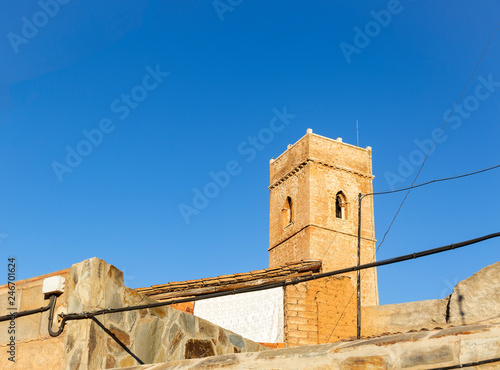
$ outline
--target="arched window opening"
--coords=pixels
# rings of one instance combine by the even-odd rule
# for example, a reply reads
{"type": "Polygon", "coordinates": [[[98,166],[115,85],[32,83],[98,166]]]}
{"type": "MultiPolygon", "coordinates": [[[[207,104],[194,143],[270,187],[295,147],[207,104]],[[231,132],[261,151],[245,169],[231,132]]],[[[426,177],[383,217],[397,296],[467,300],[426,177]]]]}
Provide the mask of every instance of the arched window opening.
{"type": "Polygon", "coordinates": [[[289,225],[293,222],[293,208],[292,201],[290,197],[287,197],[282,210],[282,214],[284,227],[288,226],[289,225]]]}
{"type": "Polygon", "coordinates": [[[336,218],[342,219],[345,220],[346,218],[346,199],[343,193],[341,191],[337,193],[335,203],[335,212],[336,218]]]}

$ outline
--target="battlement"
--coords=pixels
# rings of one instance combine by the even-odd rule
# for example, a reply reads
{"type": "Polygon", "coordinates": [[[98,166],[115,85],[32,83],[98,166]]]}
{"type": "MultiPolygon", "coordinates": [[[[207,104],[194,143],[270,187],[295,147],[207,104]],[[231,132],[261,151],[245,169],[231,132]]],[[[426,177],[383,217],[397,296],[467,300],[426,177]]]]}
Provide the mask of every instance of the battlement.
{"type": "Polygon", "coordinates": [[[306,134],[279,156],[275,159],[271,159],[270,164],[270,186],[271,186],[285,176],[289,171],[294,169],[309,160],[359,173],[359,174],[372,177],[372,147],[362,148],[343,142],[341,138],[337,138],[336,140],[313,133],[311,129],[308,129],[306,134]]]}

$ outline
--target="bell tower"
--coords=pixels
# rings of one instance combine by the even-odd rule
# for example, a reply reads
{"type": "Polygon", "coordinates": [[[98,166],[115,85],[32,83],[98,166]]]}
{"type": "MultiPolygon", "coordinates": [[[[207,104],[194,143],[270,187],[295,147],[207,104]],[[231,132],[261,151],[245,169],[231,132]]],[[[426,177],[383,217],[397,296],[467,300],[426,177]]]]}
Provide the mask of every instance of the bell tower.
{"type": "MultiPolygon", "coordinates": [[[[341,137],[335,140],[315,134],[309,128],[306,134],[277,158],[270,163],[270,219],[269,250],[269,266],[274,267],[306,259],[321,259],[323,272],[357,265],[358,194],[372,193],[372,152],[370,147],[363,148],[343,143],[341,137]]],[[[375,261],[375,246],[373,197],[369,196],[363,199],[362,207],[361,252],[361,264],[375,261]]],[[[361,290],[362,306],[378,305],[378,295],[376,269],[362,270],[361,290]]],[[[356,273],[347,273],[352,283],[356,285],[356,273]]]]}

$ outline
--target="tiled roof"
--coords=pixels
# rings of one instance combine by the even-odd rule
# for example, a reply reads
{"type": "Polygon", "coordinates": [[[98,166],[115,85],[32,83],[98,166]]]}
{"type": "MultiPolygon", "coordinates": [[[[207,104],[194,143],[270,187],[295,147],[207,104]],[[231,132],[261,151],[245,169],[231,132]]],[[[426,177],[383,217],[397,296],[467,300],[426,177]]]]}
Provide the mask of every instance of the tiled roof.
{"type": "Polygon", "coordinates": [[[309,275],[320,271],[321,267],[321,261],[315,260],[304,260],[299,262],[288,263],[282,266],[253,271],[246,273],[238,273],[227,275],[223,275],[211,278],[206,278],[177,282],[171,282],[167,284],[155,285],[150,287],[138,288],[134,290],[140,293],[160,301],[174,298],[192,296],[208,293],[231,290],[243,287],[255,286],[278,281],[283,281],[292,278],[309,275]]]}

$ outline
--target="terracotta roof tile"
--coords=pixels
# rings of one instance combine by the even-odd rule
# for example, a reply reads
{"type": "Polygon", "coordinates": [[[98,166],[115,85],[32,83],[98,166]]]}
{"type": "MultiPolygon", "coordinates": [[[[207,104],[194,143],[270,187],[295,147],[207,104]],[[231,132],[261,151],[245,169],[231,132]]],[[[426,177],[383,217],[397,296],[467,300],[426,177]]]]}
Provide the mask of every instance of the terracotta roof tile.
{"type": "Polygon", "coordinates": [[[262,280],[270,279],[294,277],[300,275],[309,275],[315,272],[319,272],[321,268],[321,261],[315,260],[307,260],[288,263],[283,266],[269,268],[243,273],[238,273],[227,275],[222,275],[215,277],[190,280],[179,282],[173,282],[165,284],[154,285],[150,287],[138,288],[136,290],[148,296],[153,296],[153,298],[158,295],[166,296],[174,294],[174,292],[180,292],[195,289],[213,287],[213,290],[224,290],[235,289],[231,286],[239,286],[244,283],[247,286],[251,286],[254,280],[256,284],[262,284],[262,280]]]}

